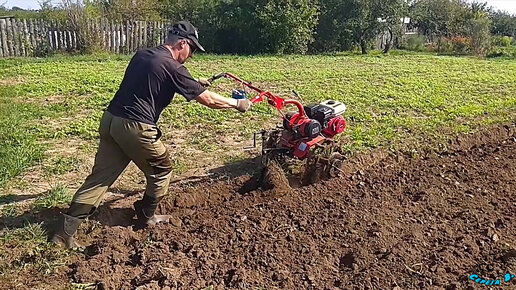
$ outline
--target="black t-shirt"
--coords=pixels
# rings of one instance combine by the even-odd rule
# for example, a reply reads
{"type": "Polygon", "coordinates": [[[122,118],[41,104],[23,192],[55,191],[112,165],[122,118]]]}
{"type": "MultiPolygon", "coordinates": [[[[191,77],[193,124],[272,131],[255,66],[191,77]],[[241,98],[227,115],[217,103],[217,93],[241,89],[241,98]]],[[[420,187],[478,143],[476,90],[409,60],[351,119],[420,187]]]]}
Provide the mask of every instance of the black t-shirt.
{"type": "Polygon", "coordinates": [[[162,111],[171,101],[176,93],[183,95],[189,101],[195,98],[206,90],[196,81],[192,77],[186,68],[181,64],[172,58],[170,51],[165,46],[159,46],[153,48],[141,50],[136,53],[131,60],[126,70],[121,84],[113,99],[110,103],[107,109],[113,115],[149,124],[156,124],[162,111]]]}

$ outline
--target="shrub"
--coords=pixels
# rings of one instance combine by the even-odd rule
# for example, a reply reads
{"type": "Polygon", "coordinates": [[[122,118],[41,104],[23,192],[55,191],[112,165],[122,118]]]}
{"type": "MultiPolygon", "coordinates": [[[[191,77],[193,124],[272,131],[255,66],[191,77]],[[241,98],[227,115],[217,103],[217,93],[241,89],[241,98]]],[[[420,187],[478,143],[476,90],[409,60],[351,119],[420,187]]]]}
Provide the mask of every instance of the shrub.
{"type": "Polygon", "coordinates": [[[478,11],[474,16],[474,18],[468,21],[468,26],[469,34],[467,34],[471,36],[470,48],[471,46],[471,52],[481,56],[485,56],[490,46],[490,31],[491,21],[485,13],[478,11]]]}
{"type": "Polygon", "coordinates": [[[49,57],[53,55],[55,53],[54,52],[46,41],[44,41],[39,43],[34,47],[34,48],[32,52],[32,56],[37,57],[49,57]]]}
{"type": "Polygon", "coordinates": [[[274,0],[267,3],[264,8],[258,12],[259,18],[262,22],[263,27],[262,34],[268,52],[279,53],[306,53],[308,49],[308,45],[313,41],[313,32],[317,24],[317,6],[308,0],[274,0]]]}
{"type": "Polygon", "coordinates": [[[449,40],[451,41],[452,52],[458,54],[466,54],[470,52],[471,51],[471,47],[472,39],[469,37],[455,36],[457,37],[453,37],[449,40]]]}
{"type": "Polygon", "coordinates": [[[424,51],[425,49],[425,45],[426,39],[424,35],[420,35],[416,34],[417,35],[410,35],[404,39],[403,48],[404,48],[411,51],[424,51]]]}
{"type": "Polygon", "coordinates": [[[513,37],[507,36],[492,36],[492,40],[491,42],[492,46],[505,47],[510,47],[513,41],[513,37]]]}
{"type": "Polygon", "coordinates": [[[516,58],[516,47],[514,46],[511,46],[507,47],[494,47],[490,49],[487,55],[488,58],[502,57],[507,58],[516,58]]]}

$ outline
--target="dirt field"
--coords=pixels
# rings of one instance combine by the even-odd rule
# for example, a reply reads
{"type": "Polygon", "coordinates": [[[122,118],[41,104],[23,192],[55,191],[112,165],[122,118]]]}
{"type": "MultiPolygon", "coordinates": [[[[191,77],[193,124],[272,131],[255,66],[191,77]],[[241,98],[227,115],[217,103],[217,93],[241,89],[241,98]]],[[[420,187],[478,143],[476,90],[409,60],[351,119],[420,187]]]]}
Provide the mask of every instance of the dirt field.
{"type": "Polygon", "coordinates": [[[83,254],[70,267],[64,267],[61,279],[67,277],[78,283],[97,283],[97,287],[111,289],[165,289],[169,288],[196,289],[248,288],[377,289],[474,289],[481,286],[467,278],[473,274],[486,279],[500,280],[500,289],[515,289],[516,278],[506,283],[503,276],[508,273],[516,274],[516,132],[514,126],[494,127],[487,132],[457,139],[445,153],[416,158],[379,152],[354,158],[347,166],[347,176],[296,189],[283,196],[256,188],[254,177],[246,175],[226,181],[189,183],[172,187],[179,194],[175,200],[169,200],[159,209],[163,212],[173,212],[182,222],[180,228],[172,224],[160,225],[148,230],[132,231],[129,220],[132,215],[130,205],[137,197],[133,196],[108,203],[79,235],[79,240],[92,242],[83,254]]]}
{"type": "MultiPolygon", "coordinates": [[[[472,275],[501,282],[495,289],[515,289],[516,277],[506,283],[503,276],[508,273],[516,274],[516,126],[495,126],[483,132],[459,138],[448,146],[448,151],[418,157],[377,151],[354,157],[346,162],[345,176],[289,191],[258,188],[257,175],[228,176],[225,180],[214,181],[201,177],[174,183],[171,190],[178,195],[166,201],[159,210],[174,214],[181,223],[159,225],[151,229],[132,231],[132,204],[140,195],[119,193],[101,207],[97,215],[80,229],[78,240],[89,244],[83,254],[76,255],[72,263],[62,266],[57,274],[45,275],[45,282],[31,276],[19,277],[18,284],[4,284],[2,288],[62,288],[69,280],[79,289],[220,289],[228,288],[308,289],[475,289],[482,286],[467,278],[472,275]]],[[[245,172],[238,168],[257,168],[257,160],[248,160],[225,169],[235,172],[245,172]]],[[[41,220],[47,220],[56,215],[55,210],[41,213],[41,220]]]]}

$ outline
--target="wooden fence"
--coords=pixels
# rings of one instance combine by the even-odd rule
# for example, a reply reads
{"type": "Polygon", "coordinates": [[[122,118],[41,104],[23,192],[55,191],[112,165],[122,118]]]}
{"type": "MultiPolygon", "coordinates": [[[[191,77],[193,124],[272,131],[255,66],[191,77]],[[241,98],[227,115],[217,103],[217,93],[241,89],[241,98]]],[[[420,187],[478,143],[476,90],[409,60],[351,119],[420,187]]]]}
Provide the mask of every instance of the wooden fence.
{"type": "MultiPolygon", "coordinates": [[[[46,21],[35,19],[25,19],[5,18],[0,20],[0,57],[29,56],[37,55],[44,51],[74,51],[79,49],[79,45],[78,32],[67,28],[66,23],[54,21],[46,21]]],[[[114,53],[131,53],[142,48],[156,46],[160,44],[165,40],[166,34],[168,28],[164,22],[131,21],[121,22],[116,22],[103,19],[89,20],[87,25],[90,35],[94,35],[100,46],[106,51],[114,53]]]]}

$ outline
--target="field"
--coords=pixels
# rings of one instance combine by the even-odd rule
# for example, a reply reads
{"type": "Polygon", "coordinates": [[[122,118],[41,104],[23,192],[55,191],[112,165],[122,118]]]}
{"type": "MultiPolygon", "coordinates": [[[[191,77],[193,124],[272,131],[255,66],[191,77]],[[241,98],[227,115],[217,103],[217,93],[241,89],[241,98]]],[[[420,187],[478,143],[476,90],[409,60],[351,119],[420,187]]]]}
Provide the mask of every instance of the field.
{"type": "MultiPolygon", "coordinates": [[[[180,228],[164,224],[148,230],[134,231],[130,228],[133,212],[131,205],[143,192],[144,178],[132,164],[115,184],[98,213],[81,228],[78,238],[90,244],[84,251],[63,251],[46,242],[48,225],[68,202],[91,168],[97,143],[99,119],[120,83],[130,56],[60,56],[44,59],[0,59],[0,232],[0,288],[59,288],[92,289],[100,284],[109,289],[131,288],[156,289],[166,286],[174,288],[336,288],[402,289],[439,288],[460,289],[476,285],[467,278],[472,274],[500,280],[508,290],[516,281],[503,282],[503,274],[516,272],[516,181],[516,61],[508,59],[490,60],[395,52],[390,55],[258,56],[197,56],[186,64],[195,77],[208,77],[220,71],[228,71],[282,96],[290,96],[294,88],[306,103],[335,99],[347,104],[347,130],[338,140],[348,157],[342,177],[279,194],[256,187],[259,149],[251,149],[253,132],[276,125],[279,115],[263,103],[245,114],[211,110],[177,96],[162,116],[159,125],[172,154],[174,176],[169,197],[159,210],[172,213],[183,221],[180,228]]],[[[227,95],[233,84],[221,81],[212,88],[227,95]]]]}

